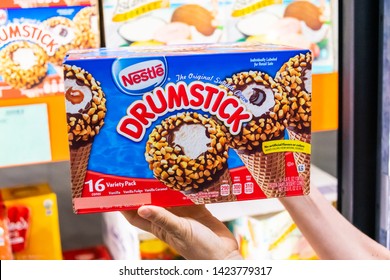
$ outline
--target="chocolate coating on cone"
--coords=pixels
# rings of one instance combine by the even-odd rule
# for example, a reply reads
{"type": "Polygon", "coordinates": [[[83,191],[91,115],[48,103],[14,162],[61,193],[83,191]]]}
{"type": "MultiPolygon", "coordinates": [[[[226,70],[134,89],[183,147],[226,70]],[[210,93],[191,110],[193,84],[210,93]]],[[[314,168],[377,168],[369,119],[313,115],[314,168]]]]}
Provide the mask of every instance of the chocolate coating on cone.
{"type": "Polygon", "coordinates": [[[214,120],[195,112],[188,112],[175,116],[171,116],[164,120],[154,128],[150,135],[146,145],[145,157],[155,177],[170,188],[178,191],[195,192],[201,191],[211,185],[227,167],[228,147],[227,137],[221,126],[214,120]],[[184,153],[183,148],[174,143],[174,132],[178,130],[181,125],[197,124],[204,125],[206,136],[210,138],[210,142],[207,146],[207,150],[196,158],[192,158],[184,153]]]}
{"type": "Polygon", "coordinates": [[[262,143],[266,141],[282,139],[284,135],[284,130],[287,124],[287,119],[289,116],[289,104],[286,93],[282,87],[277,83],[267,74],[256,71],[249,71],[235,74],[230,78],[226,79],[221,87],[225,89],[229,95],[236,95],[244,105],[248,104],[262,106],[265,101],[264,91],[268,89],[273,92],[273,107],[267,108],[265,113],[260,116],[254,116],[252,120],[247,123],[243,126],[242,130],[238,135],[230,136],[230,145],[239,153],[251,154],[262,150],[262,143]],[[249,99],[244,102],[240,93],[249,86],[253,86],[253,93],[249,99]]]}

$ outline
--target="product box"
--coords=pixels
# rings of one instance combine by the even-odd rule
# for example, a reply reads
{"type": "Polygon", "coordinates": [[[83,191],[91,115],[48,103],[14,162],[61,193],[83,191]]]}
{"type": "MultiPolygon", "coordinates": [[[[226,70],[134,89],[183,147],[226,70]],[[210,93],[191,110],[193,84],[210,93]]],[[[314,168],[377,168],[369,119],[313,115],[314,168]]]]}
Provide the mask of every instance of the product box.
{"type": "Polygon", "coordinates": [[[164,206],[176,206],[300,195],[309,193],[310,177],[311,103],[311,68],[312,58],[309,50],[246,43],[248,44],[188,45],[110,50],[106,49],[70,53],[64,64],[65,89],[74,210],[78,213],[132,209],[144,204],[152,204],[164,206]]]}
{"type": "Polygon", "coordinates": [[[63,252],[63,259],[66,260],[110,260],[112,259],[108,250],[104,245],[98,245],[94,247],[92,247],[70,250],[63,252]]]}
{"type": "Polygon", "coordinates": [[[229,9],[226,13],[225,23],[226,41],[230,42],[237,41],[254,41],[266,43],[270,43],[311,49],[313,57],[313,73],[327,73],[337,71],[337,40],[338,28],[337,24],[338,14],[338,0],[303,0],[249,0],[245,1],[237,0],[227,0],[229,9]]]}
{"type": "Polygon", "coordinates": [[[96,6],[91,6],[90,1],[64,1],[60,0],[46,1],[32,1],[2,0],[0,4],[0,98],[38,97],[42,96],[63,94],[63,84],[61,64],[67,51],[73,49],[94,48],[99,47],[98,12],[96,6]],[[66,6],[76,4],[79,6],[66,6]]]}
{"type": "Polygon", "coordinates": [[[105,46],[110,47],[142,45],[163,45],[192,43],[215,43],[224,41],[224,22],[226,6],[223,1],[207,0],[198,1],[190,0],[144,0],[140,1],[136,0],[103,0],[103,14],[105,46]]]}
{"type": "Polygon", "coordinates": [[[37,185],[18,187],[4,188],[0,189],[1,196],[7,209],[9,224],[9,232],[12,249],[15,259],[47,260],[56,259],[62,259],[61,243],[60,236],[56,195],[53,193],[48,185],[47,184],[37,185]]]}

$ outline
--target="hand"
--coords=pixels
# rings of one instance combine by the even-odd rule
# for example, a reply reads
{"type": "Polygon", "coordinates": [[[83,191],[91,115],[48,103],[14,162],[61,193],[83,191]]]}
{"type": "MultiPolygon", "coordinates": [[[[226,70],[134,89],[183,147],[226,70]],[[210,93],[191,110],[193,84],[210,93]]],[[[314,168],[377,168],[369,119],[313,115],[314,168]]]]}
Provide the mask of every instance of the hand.
{"type": "Polygon", "coordinates": [[[182,256],[187,259],[242,259],[238,249],[238,244],[233,235],[224,224],[217,219],[208,211],[204,205],[195,205],[197,206],[177,207],[168,210],[155,206],[141,206],[138,210],[124,211],[122,213],[131,224],[143,230],[150,232],[168,244],[173,248],[182,256]]]}

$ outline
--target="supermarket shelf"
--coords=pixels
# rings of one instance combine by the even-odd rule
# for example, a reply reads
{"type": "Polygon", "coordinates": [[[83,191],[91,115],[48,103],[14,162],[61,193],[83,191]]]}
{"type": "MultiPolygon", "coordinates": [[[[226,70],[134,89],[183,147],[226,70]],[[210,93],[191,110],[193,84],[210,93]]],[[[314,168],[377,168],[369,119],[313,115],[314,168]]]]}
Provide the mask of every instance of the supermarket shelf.
{"type": "MultiPolygon", "coordinates": [[[[223,203],[207,205],[206,207],[219,219],[223,221],[227,221],[238,218],[240,216],[248,216],[263,215],[272,213],[282,211],[284,208],[278,199],[263,199],[259,200],[235,202],[223,203]]],[[[324,171],[313,165],[311,167],[311,187],[317,187],[325,196],[329,201],[337,201],[337,179],[324,171]]]]}

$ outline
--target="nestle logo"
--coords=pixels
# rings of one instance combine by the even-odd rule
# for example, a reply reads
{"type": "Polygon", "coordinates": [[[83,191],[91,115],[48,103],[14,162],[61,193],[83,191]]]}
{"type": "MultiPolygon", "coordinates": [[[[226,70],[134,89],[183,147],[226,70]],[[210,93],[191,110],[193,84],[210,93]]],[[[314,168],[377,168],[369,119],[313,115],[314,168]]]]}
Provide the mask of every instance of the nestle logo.
{"type": "Polygon", "coordinates": [[[160,85],[165,81],[166,77],[166,65],[165,61],[157,59],[148,60],[146,61],[138,62],[129,66],[129,62],[135,60],[127,59],[121,59],[114,62],[113,67],[113,72],[114,80],[121,90],[128,94],[142,94],[151,90],[156,87],[160,85]]]}
{"type": "Polygon", "coordinates": [[[156,79],[156,78],[164,76],[165,73],[164,68],[162,64],[159,64],[155,66],[151,66],[150,68],[145,68],[137,71],[131,72],[121,76],[122,83],[126,88],[130,85],[137,84],[148,81],[150,79],[156,79]]]}

